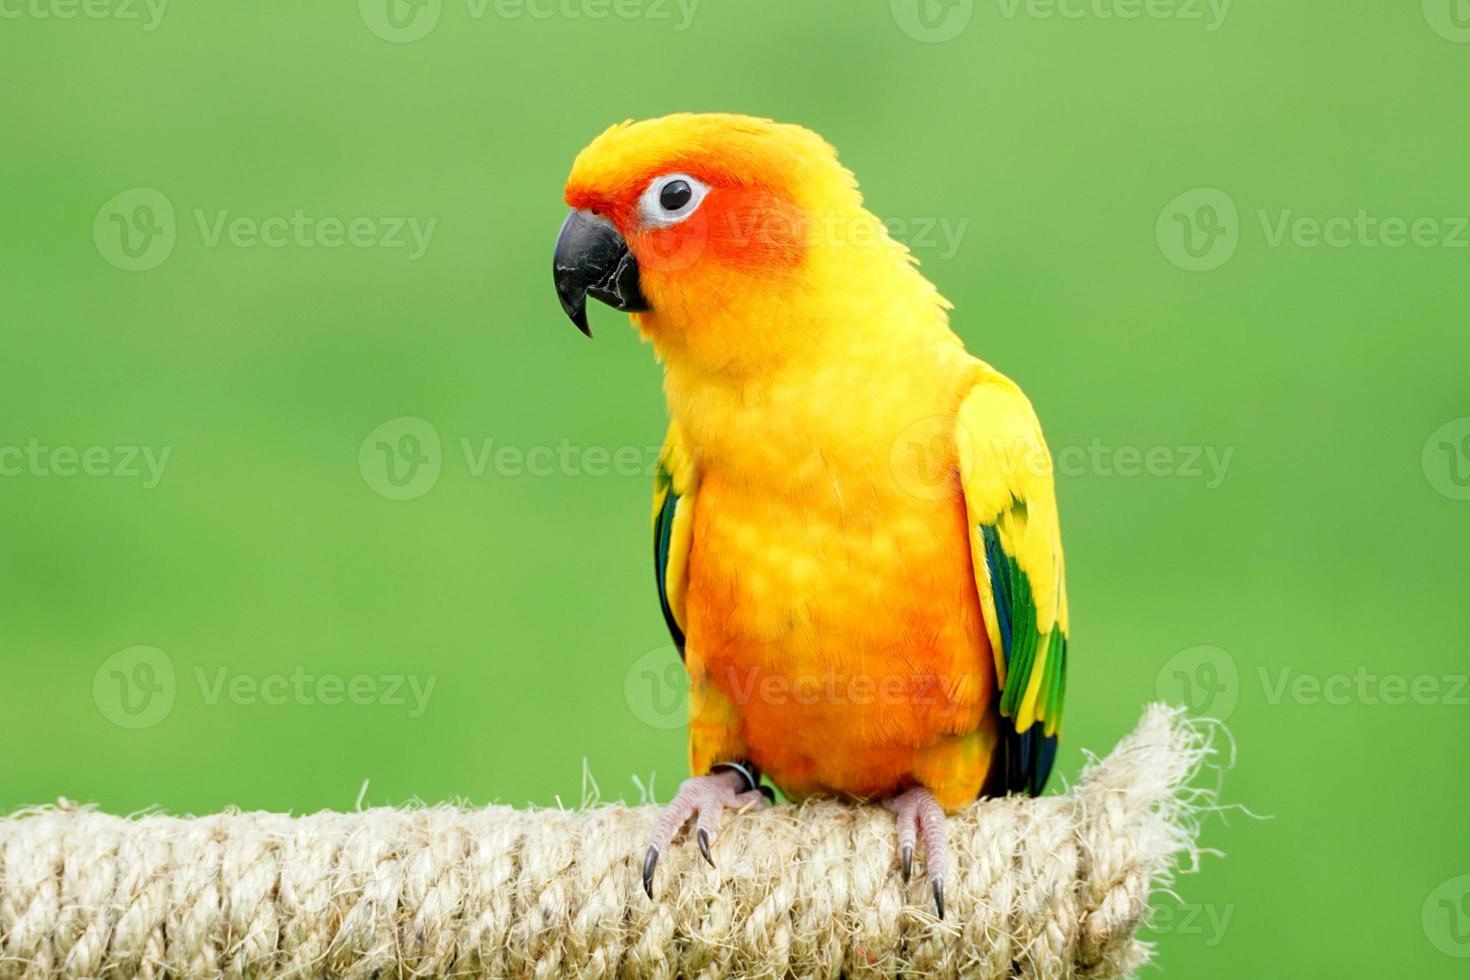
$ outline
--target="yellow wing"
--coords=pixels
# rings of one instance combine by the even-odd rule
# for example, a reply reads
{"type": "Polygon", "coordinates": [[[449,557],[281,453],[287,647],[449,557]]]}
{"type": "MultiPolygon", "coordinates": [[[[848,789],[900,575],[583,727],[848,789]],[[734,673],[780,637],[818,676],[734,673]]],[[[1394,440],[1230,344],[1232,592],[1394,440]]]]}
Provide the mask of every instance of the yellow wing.
{"type": "Polygon", "coordinates": [[[677,426],[671,425],[658,461],[653,494],[652,517],[655,578],[664,617],[681,657],[685,657],[685,608],[684,604],[687,564],[692,534],[696,471],[677,426]]]}
{"type": "Polygon", "coordinates": [[[686,597],[689,557],[692,546],[698,470],[676,424],[671,424],[660,457],[655,479],[652,512],[654,564],[656,583],[663,615],[690,678],[689,727],[689,756],[691,773],[700,775],[733,763],[740,765],[748,778],[759,784],[759,771],[745,757],[738,707],[710,681],[697,649],[686,649],[686,597]]]}
{"type": "Polygon", "coordinates": [[[1064,699],[1068,627],[1063,554],[1050,454],[1030,402],[1013,382],[988,367],[958,410],[956,442],[969,521],[972,557],[982,611],[994,655],[1000,715],[1007,720],[1004,779],[1007,790],[1040,793],[1053,764],[1064,699]]]}

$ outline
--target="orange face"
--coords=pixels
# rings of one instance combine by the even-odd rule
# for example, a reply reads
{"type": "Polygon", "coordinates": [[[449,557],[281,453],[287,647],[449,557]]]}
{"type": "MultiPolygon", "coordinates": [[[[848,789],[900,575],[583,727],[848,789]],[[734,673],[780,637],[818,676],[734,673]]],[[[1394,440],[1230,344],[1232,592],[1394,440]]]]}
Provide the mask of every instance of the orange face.
{"type": "Polygon", "coordinates": [[[556,271],[564,308],[581,327],[586,321],[580,306],[586,294],[632,313],[638,326],[665,350],[706,348],[710,359],[736,342],[735,333],[778,313],[797,289],[815,237],[812,215],[859,200],[850,176],[837,163],[832,148],[806,129],[743,116],[687,114],[613,126],[578,155],[566,186],[565,201],[573,208],[558,244],[556,271]]]}
{"type": "Polygon", "coordinates": [[[741,271],[752,277],[775,275],[798,264],[806,248],[804,213],[781,187],[752,183],[711,161],[691,156],[655,164],[610,189],[569,182],[565,198],[570,206],[609,218],[637,259],[651,293],[673,285],[671,277],[678,273],[686,283],[700,276],[707,264],[725,271],[741,271]]]}

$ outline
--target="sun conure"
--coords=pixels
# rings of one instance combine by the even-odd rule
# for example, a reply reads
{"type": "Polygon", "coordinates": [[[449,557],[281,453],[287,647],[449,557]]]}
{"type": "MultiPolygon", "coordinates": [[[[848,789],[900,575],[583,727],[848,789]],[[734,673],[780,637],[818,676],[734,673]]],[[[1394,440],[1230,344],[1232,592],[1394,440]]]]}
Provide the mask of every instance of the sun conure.
{"type": "Polygon", "coordinates": [[[555,245],[554,278],[563,309],[585,333],[587,295],[626,312],[662,362],[670,422],[655,481],[652,516],[657,593],[664,617],[684,658],[690,683],[689,778],[658,821],[643,864],[650,897],[655,864],[690,818],[707,860],[722,808],[760,803],[763,777],[794,799],[820,793],[882,801],[897,814],[896,862],[907,879],[917,843],[940,916],[947,863],[943,816],[984,794],[1040,793],[1052,768],[1064,698],[1068,624],[1063,559],[1050,458],[1033,408],[1015,383],[967,352],[948,324],[949,305],[863,204],[854,178],[823,139],[803,128],[736,114],[682,114],[610,127],[576,157],[564,193],[571,208],[555,245]]]}

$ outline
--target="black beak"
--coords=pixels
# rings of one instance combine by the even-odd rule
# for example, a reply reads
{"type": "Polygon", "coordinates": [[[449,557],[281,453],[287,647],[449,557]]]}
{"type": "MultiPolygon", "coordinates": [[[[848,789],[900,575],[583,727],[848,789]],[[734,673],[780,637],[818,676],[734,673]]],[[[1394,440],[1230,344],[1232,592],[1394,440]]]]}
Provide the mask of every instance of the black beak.
{"type": "Polygon", "coordinates": [[[563,310],[585,335],[591,336],[586,313],[586,297],[590,295],[619,310],[630,312],[645,311],[650,308],[641,291],[637,261],[613,223],[586,210],[572,210],[564,221],[555,244],[553,268],[555,284],[563,310]]]}

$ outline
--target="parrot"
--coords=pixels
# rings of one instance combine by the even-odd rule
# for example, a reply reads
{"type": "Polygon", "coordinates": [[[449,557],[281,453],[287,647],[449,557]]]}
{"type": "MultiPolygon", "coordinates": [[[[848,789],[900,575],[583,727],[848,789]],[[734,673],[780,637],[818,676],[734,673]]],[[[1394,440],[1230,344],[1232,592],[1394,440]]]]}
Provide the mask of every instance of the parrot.
{"type": "Polygon", "coordinates": [[[826,796],[882,804],[896,816],[895,868],[909,881],[917,848],[939,919],[949,864],[945,817],[983,796],[1042,793],[1056,758],[1068,655],[1068,607],[1052,461],[1036,413],[1018,384],[968,352],[948,322],[952,306],[920,271],[913,255],[864,204],[856,179],[825,140],[803,126],[733,113],[680,113],[612,125],[576,155],[563,192],[569,211],[554,242],[553,275],[562,311],[589,337],[588,296],[624,313],[661,363],[669,426],[657,459],[651,513],[653,563],[659,608],[688,674],[688,777],[658,818],[643,856],[642,880],[651,900],[656,864],[692,820],[699,851],[710,864],[723,810],[765,806],[775,786],[790,801],[826,796]]]}

